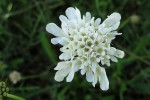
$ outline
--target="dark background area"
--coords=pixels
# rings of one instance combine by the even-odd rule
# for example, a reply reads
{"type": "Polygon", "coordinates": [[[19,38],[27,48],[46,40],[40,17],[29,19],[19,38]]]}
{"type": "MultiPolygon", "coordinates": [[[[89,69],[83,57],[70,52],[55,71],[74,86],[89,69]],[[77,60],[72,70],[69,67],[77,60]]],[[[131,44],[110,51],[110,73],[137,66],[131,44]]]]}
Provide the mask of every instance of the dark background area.
{"type": "Polygon", "coordinates": [[[10,88],[11,88],[10,93],[26,98],[28,100],[93,100],[150,100],[150,0],[0,0],[0,63],[1,61],[0,69],[0,81],[5,81],[10,88]],[[60,47],[59,45],[55,46],[50,43],[50,39],[54,37],[46,32],[45,28],[47,23],[53,22],[60,26],[59,15],[64,15],[66,8],[71,7],[77,7],[81,12],[83,16],[87,11],[91,12],[92,16],[99,17],[103,20],[109,15],[114,12],[119,12],[122,17],[120,26],[117,32],[124,33],[120,36],[117,36],[112,44],[117,48],[122,50],[125,52],[125,56],[123,59],[119,59],[119,63],[111,63],[111,67],[106,68],[107,75],[110,83],[110,89],[107,91],[102,91],[97,83],[95,89],[91,84],[86,81],[85,76],[81,76],[79,73],[75,75],[74,79],[70,84],[64,81],[59,83],[54,80],[55,71],[53,69],[59,61],[58,57],[60,53],[59,49],[60,47]],[[10,72],[14,70],[20,72],[22,76],[22,80],[16,84],[11,83],[8,77],[10,72]],[[1,68],[1,67],[6,66],[5,68],[1,68]]]}

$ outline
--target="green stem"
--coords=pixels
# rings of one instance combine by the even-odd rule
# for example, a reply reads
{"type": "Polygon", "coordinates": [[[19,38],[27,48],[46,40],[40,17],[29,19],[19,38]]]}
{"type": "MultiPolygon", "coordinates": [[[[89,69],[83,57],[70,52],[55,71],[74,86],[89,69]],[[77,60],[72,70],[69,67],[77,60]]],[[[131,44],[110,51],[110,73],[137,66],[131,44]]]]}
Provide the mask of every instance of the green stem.
{"type": "Polygon", "coordinates": [[[47,71],[43,73],[38,75],[33,75],[22,78],[23,80],[36,78],[39,77],[45,76],[49,74],[49,72],[47,71]]]}
{"type": "Polygon", "coordinates": [[[12,94],[8,94],[7,92],[7,97],[10,98],[17,100],[25,100],[25,99],[12,94]]]}

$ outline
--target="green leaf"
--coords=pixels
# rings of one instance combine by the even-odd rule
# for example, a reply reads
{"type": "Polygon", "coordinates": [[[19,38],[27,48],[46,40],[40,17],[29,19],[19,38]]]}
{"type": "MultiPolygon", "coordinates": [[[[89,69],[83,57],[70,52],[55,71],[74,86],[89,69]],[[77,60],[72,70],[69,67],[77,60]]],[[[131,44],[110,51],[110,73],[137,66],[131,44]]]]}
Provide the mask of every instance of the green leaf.
{"type": "Polygon", "coordinates": [[[52,47],[51,44],[47,39],[45,34],[47,34],[42,32],[41,32],[39,36],[41,43],[44,49],[52,63],[55,64],[57,63],[56,53],[52,47]]]}
{"type": "Polygon", "coordinates": [[[17,67],[17,66],[22,64],[24,61],[25,60],[21,58],[17,58],[13,60],[9,63],[13,66],[16,67],[17,67]]]}

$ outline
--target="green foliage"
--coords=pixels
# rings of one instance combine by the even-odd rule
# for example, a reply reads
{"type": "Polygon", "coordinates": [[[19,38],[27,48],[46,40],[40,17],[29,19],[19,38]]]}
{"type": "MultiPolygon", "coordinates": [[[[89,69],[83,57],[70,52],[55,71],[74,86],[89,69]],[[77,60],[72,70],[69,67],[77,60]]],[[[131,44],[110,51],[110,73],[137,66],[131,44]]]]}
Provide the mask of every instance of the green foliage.
{"type": "Polygon", "coordinates": [[[45,50],[45,51],[47,54],[49,58],[52,62],[54,64],[56,64],[57,60],[56,59],[56,54],[53,49],[49,44],[50,44],[46,37],[45,33],[40,33],[39,39],[40,37],[41,43],[42,45],[45,50]]]}
{"type": "Polygon", "coordinates": [[[6,81],[10,88],[11,86],[10,93],[26,98],[28,100],[36,99],[34,100],[103,100],[150,100],[150,30],[150,16],[149,12],[150,8],[150,0],[88,0],[90,1],[82,0],[77,1],[73,0],[0,0],[0,81],[6,81]],[[59,45],[53,46],[50,42],[50,40],[53,36],[47,33],[45,29],[46,24],[50,22],[57,23],[60,27],[59,15],[65,13],[66,8],[71,6],[76,7],[80,9],[83,15],[87,11],[91,12],[94,17],[101,17],[103,21],[107,16],[113,12],[117,12],[121,13],[122,17],[121,24],[118,30],[123,35],[116,37],[112,44],[125,52],[125,58],[121,60],[117,63],[112,63],[110,68],[106,68],[108,76],[110,83],[110,89],[107,91],[101,91],[98,84],[94,89],[90,83],[86,82],[85,78],[80,75],[76,75],[74,79],[71,83],[61,82],[62,83],[55,82],[54,78],[55,72],[53,69],[56,65],[58,61],[58,57],[60,53],[59,49],[59,45]],[[21,73],[23,77],[21,81],[14,85],[9,81],[9,73],[13,71],[13,70],[17,70],[21,73]],[[133,22],[130,16],[137,15],[139,19],[135,24],[133,22]]]}

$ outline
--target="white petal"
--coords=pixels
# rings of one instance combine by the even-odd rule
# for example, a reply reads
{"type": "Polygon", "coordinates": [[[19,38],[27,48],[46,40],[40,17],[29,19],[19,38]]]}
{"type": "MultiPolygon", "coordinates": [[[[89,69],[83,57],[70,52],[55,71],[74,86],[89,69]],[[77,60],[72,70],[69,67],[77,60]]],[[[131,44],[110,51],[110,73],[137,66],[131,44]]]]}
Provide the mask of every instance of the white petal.
{"type": "Polygon", "coordinates": [[[101,29],[101,32],[104,34],[111,32],[113,30],[110,28],[105,28],[105,27],[101,29]]]}
{"type": "Polygon", "coordinates": [[[101,58],[96,58],[96,62],[100,62],[101,58]]]}
{"type": "Polygon", "coordinates": [[[111,31],[115,30],[119,27],[120,23],[121,22],[118,22],[111,27],[111,31]]]}
{"type": "Polygon", "coordinates": [[[110,28],[110,31],[115,30],[117,29],[120,24],[120,20],[121,18],[120,14],[115,12],[116,13],[112,13],[109,17],[108,15],[108,18],[102,23],[103,27],[108,28],[110,28]]]}
{"type": "Polygon", "coordinates": [[[85,20],[88,21],[92,20],[91,19],[91,15],[90,12],[86,12],[85,20]]]}
{"type": "Polygon", "coordinates": [[[108,51],[110,55],[114,55],[116,51],[116,48],[112,47],[110,47],[110,49],[108,51]]]}
{"type": "Polygon", "coordinates": [[[117,19],[115,20],[117,21],[121,20],[121,15],[119,13],[115,12],[113,13],[108,17],[113,18],[117,19]]]}
{"type": "Polygon", "coordinates": [[[101,61],[102,66],[103,65],[105,64],[105,63],[103,59],[101,61]]]}
{"type": "Polygon", "coordinates": [[[81,14],[78,8],[74,9],[76,10],[76,14],[79,21],[81,20],[81,14]]]}
{"type": "Polygon", "coordinates": [[[67,49],[68,51],[67,46],[64,46],[60,48],[61,53],[62,52],[65,52],[67,49]]]}
{"type": "Polygon", "coordinates": [[[60,60],[67,60],[71,59],[72,55],[71,57],[71,52],[69,50],[68,52],[62,53],[59,57],[60,60]]]}
{"type": "Polygon", "coordinates": [[[124,53],[123,51],[119,50],[118,49],[115,53],[115,56],[119,58],[123,58],[125,54],[124,53]]]}
{"type": "Polygon", "coordinates": [[[69,71],[69,69],[67,68],[65,69],[63,69],[56,72],[54,79],[59,82],[62,81],[63,81],[64,77],[66,77],[68,75],[69,71]]]}
{"type": "Polygon", "coordinates": [[[105,91],[109,89],[109,82],[104,68],[102,66],[101,68],[100,77],[99,75],[100,79],[100,88],[105,91]]]}
{"type": "Polygon", "coordinates": [[[70,7],[66,9],[66,15],[68,18],[68,19],[72,20],[73,19],[77,19],[76,10],[72,7],[70,7]]]}
{"type": "Polygon", "coordinates": [[[60,28],[54,23],[50,23],[46,25],[46,31],[54,35],[55,36],[64,36],[64,34],[61,28],[60,28]]]}
{"type": "Polygon", "coordinates": [[[61,27],[66,37],[67,35],[68,37],[69,31],[68,29],[71,29],[69,28],[70,26],[69,25],[71,24],[68,23],[63,21],[61,24],[61,27]]]}
{"type": "MultiPolygon", "coordinates": [[[[70,23],[69,23],[72,28],[75,29],[78,25],[76,20],[71,20],[70,23]]],[[[72,32],[74,30],[70,30],[72,34],[72,32]]]]}
{"type": "Polygon", "coordinates": [[[68,22],[68,20],[66,16],[62,15],[60,15],[59,18],[61,22],[68,22]]]}
{"type": "Polygon", "coordinates": [[[114,62],[118,62],[117,58],[113,56],[110,56],[110,59],[114,62]]]}
{"type": "Polygon", "coordinates": [[[60,82],[64,80],[64,77],[58,74],[61,74],[58,72],[56,72],[54,79],[58,82],[60,82]]]}
{"type": "Polygon", "coordinates": [[[85,68],[83,70],[82,68],[80,72],[82,76],[83,75],[87,72],[86,71],[85,68]]]}
{"type": "Polygon", "coordinates": [[[81,65],[80,66],[80,62],[78,62],[74,61],[75,64],[73,66],[73,70],[76,72],[79,70],[81,65]]]}
{"type": "Polygon", "coordinates": [[[58,38],[52,38],[51,41],[51,43],[55,45],[58,44],[58,38]]]}
{"type": "Polygon", "coordinates": [[[68,40],[69,41],[66,37],[55,37],[57,38],[52,38],[51,41],[51,43],[55,45],[59,43],[59,44],[64,45],[68,44],[68,40]]]}
{"type": "Polygon", "coordinates": [[[108,60],[105,62],[107,66],[110,66],[110,60],[108,60]]]}
{"type": "Polygon", "coordinates": [[[122,33],[118,33],[117,31],[113,31],[108,34],[111,34],[114,36],[123,34],[122,33]]]}
{"type": "Polygon", "coordinates": [[[66,80],[66,82],[71,82],[73,79],[74,75],[74,71],[72,70],[69,74],[66,80]]]}
{"type": "Polygon", "coordinates": [[[92,84],[95,88],[95,84],[97,83],[97,73],[94,73],[94,75],[92,84]]]}
{"type": "Polygon", "coordinates": [[[101,20],[102,19],[98,18],[95,20],[95,25],[99,26],[98,25],[100,24],[101,20]]]}
{"type": "MultiPolygon", "coordinates": [[[[92,62],[92,68],[95,69],[96,69],[96,68],[98,64],[97,62],[92,62]]],[[[94,72],[95,72],[95,70],[91,70],[94,72]]]]}
{"type": "Polygon", "coordinates": [[[58,70],[64,69],[68,66],[66,62],[59,62],[55,68],[53,69],[58,70]]]}
{"type": "Polygon", "coordinates": [[[88,82],[92,82],[93,80],[93,72],[91,71],[87,71],[86,74],[86,79],[88,82]]]}

